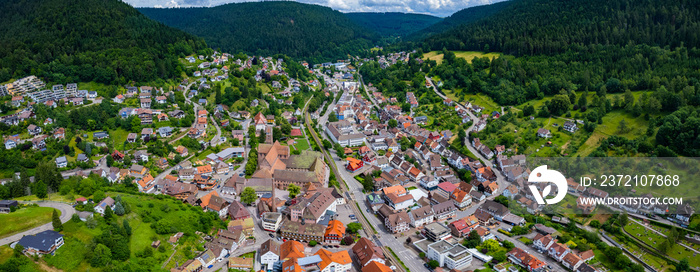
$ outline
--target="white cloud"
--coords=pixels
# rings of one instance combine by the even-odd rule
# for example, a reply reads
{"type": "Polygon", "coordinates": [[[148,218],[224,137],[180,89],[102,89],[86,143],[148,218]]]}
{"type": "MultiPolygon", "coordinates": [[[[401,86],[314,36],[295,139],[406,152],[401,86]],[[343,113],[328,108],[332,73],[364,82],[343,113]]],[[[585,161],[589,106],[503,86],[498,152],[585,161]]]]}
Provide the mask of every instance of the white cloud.
{"type": "MultiPolygon", "coordinates": [[[[430,14],[438,16],[448,16],[455,12],[465,8],[470,7],[498,2],[504,0],[299,0],[299,2],[322,5],[344,12],[401,12],[430,14]]],[[[248,2],[244,0],[123,0],[135,7],[190,7],[199,6],[210,7],[228,3],[239,2],[248,2]]]]}

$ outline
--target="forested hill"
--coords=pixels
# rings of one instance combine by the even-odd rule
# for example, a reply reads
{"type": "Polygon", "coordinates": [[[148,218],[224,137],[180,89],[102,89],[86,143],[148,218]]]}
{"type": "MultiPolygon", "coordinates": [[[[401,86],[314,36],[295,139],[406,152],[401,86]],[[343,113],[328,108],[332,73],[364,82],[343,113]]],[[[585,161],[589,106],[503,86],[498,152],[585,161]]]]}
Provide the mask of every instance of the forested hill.
{"type": "Polygon", "coordinates": [[[512,0],[510,4],[491,16],[428,38],[425,42],[433,49],[440,49],[444,47],[451,50],[482,50],[488,45],[489,50],[518,55],[550,54],[563,52],[575,45],[588,45],[592,44],[613,45],[645,44],[655,46],[674,48],[681,45],[691,48],[700,45],[700,1],[692,0],[518,0],[512,0]]]}
{"type": "Polygon", "coordinates": [[[402,37],[415,32],[426,28],[442,20],[441,18],[429,15],[393,12],[382,13],[364,12],[359,13],[345,13],[354,23],[377,32],[384,37],[402,37]]]}
{"type": "Polygon", "coordinates": [[[0,1],[0,9],[3,13],[0,19],[0,82],[30,74],[34,74],[52,82],[95,81],[105,83],[125,82],[129,80],[140,81],[147,81],[159,78],[167,78],[179,75],[177,55],[191,54],[197,50],[206,48],[205,42],[201,39],[149,19],[124,2],[116,0],[18,0],[16,1],[0,1]]]}
{"type": "Polygon", "coordinates": [[[445,18],[441,21],[427,27],[423,29],[410,34],[407,39],[414,40],[418,40],[426,38],[432,35],[444,32],[455,27],[468,24],[490,16],[498,12],[502,9],[510,5],[513,1],[505,1],[489,5],[484,5],[463,9],[454,13],[450,16],[445,18]]]}
{"type": "Polygon", "coordinates": [[[243,51],[254,54],[267,55],[282,53],[292,57],[304,58],[313,62],[346,57],[348,53],[357,53],[362,49],[371,47],[379,37],[376,33],[364,29],[350,21],[344,14],[326,7],[287,1],[273,1],[269,2],[234,3],[208,8],[186,8],[166,9],[144,8],[138,10],[151,18],[204,38],[212,48],[219,48],[224,51],[233,52],[243,51]]]}

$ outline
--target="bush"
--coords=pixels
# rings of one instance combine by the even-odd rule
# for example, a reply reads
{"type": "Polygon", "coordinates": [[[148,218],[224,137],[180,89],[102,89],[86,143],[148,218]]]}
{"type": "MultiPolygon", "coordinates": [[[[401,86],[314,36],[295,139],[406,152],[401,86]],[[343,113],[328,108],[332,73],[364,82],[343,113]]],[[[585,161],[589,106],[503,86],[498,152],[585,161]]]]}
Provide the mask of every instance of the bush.
{"type": "Polygon", "coordinates": [[[498,232],[502,233],[510,237],[514,236],[509,232],[502,229],[498,229],[498,232]]]}
{"type": "Polygon", "coordinates": [[[312,247],[316,246],[318,243],[318,242],[314,240],[310,240],[312,241],[309,241],[309,246],[312,247]]]}

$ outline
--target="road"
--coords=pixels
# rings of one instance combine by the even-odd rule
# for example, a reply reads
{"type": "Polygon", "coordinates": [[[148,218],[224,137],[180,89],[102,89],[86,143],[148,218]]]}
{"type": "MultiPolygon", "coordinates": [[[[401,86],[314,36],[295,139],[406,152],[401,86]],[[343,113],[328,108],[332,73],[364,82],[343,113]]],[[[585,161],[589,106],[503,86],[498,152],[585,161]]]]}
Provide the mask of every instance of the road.
{"type": "MultiPolygon", "coordinates": [[[[364,211],[360,211],[368,220],[371,225],[373,225],[379,234],[378,241],[379,239],[381,245],[392,249],[408,268],[412,271],[422,271],[426,269],[423,266],[423,262],[412,250],[404,247],[405,237],[397,238],[392,234],[388,232],[382,222],[372,213],[364,214],[364,211]]],[[[364,193],[362,192],[363,187],[357,180],[353,178],[351,173],[341,170],[340,175],[347,183],[349,188],[348,192],[349,192],[353,201],[359,203],[363,209],[366,207],[364,193]]],[[[375,234],[374,239],[378,238],[375,234]]],[[[350,206],[356,207],[354,204],[350,206]]]]}
{"type": "MultiPolygon", "coordinates": [[[[178,167],[177,163],[176,165],[169,168],[165,170],[155,177],[154,181],[157,182],[163,179],[166,175],[170,174],[171,171],[176,170],[177,166],[178,167]]],[[[182,159],[183,162],[188,160],[194,156],[194,152],[193,154],[187,157],[182,159]]]]}
{"type": "MultiPolygon", "coordinates": [[[[497,182],[499,189],[499,193],[495,194],[488,197],[489,199],[493,199],[503,191],[507,188],[508,184],[506,180],[500,171],[496,169],[491,161],[485,157],[472,146],[468,139],[464,139],[465,141],[464,145],[468,148],[469,151],[480,159],[484,165],[492,169],[497,178],[497,182]]],[[[476,124],[479,120],[474,114],[463,105],[455,100],[454,103],[467,112],[472,120],[472,125],[465,130],[467,136],[474,130],[476,124]]],[[[426,76],[426,80],[430,83],[429,84],[438,96],[439,96],[443,99],[449,99],[437,89],[433,82],[430,78],[426,76]]]]}
{"type": "Polygon", "coordinates": [[[375,107],[377,109],[381,109],[381,108],[376,102],[373,95],[371,94],[370,94],[363,81],[362,76],[358,74],[360,85],[360,87],[363,87],[370,100],[375,107]]]}
{"type": "Polygon", "coordinates": [[[553,259],[539,252],[533,248],[526,245],[522,242],[515,238],[506,236],[499,233],[494,228],[492,232],[500,239],[509,241],[514,244],[516,248],[519,248],[525,250],[529,253],[534,256],[540,260],[545,262],[547,265],[551,266],[551,271],[564,272],[568,270],[562,266],[562,264],[557,262],[553,259]]]}
{"type": "MultiPolygon", "coordinates": [[[[45,202],[21,202],[24,203],[35,203],[42,207],[50,207],[59,210],[61,214],[60,219],[62,223],[65,223],[71,219],[73,214],[77,211],[70,205],[64,203],[56,202],[45,202]]],[[[38,227],[7,237],[0,239],[0,246],[4,245],[9,244],[16,241],[27,235],[33,235],[40,232],[47,230],[53,230],[52,223],[48,223],[38,227]]]]}
{"type": "MultiPolygon", "coordinates": [[[[365,233],[365,237],[371,237],[375,244],[380,245],[386,257],[392,260],[399,271],[405,271],[401,264],[387,248],[391,248],[396,253],[399,258],[410,270],[417,271],[425,270],[419,258],[408,249],[404,248],[402,243],[380,226],[383,225],[373,214],[366,216],[362,210],[356,205],[349,205],[355,214],[361,214],[357,218],[362,226],[365,233]],[[373,229],[378,229],[378,235],[373,235],[369,232],[373,229]],[[367,220],[372,221],[371,225],[367,220]],[[371,227],[376,225],[376,228],[371,227]]],[[[329,163],[329,166],[335,175],[339,180],[341,195],[345,196],[346,202],[350,203],[354,202],[359,203],[364,199],[364,195],[358,188],[359,183],[352,178],[347,178],[347,173],[338,170],[335,164],[335,160],[323,146],[316,132],[311,126],[311,120],[310,115],[307,111],[308,101],[304,111],[306,114],[306,122],[307,128],[320,148],[324,156],[329,163]],[[355,191],[359,191],[360,200],[354,197],[355,191]],[[345,192],[352,193],[351,199],[347,199],[345,192]],[[351,188],[347,188],[351,184],[355,186],[351,188]]]]}
{"type": "Polygon", "coordinates": [[[61,172],[61,176],[62,175],[64,179],[66,179],[77,174],[79,171],[88,172],[95,170],[103,170],[109,173],[109,167],[107,166],[106,159],[105,159],[107,155],[105,155],[97,161],[97,166],[93,168],[86,169],[76,168],[74,169],[61,172]]]}
{"type": "Polygon", "coordinates": [[[213,115],[210,116],[211,121],[214,125],[217,131],[217,133],[215,137],[211,140],[210,144],[211,146],[215,146],[220,144],[224,142],[221,141],[221,130],[213,115]]]}

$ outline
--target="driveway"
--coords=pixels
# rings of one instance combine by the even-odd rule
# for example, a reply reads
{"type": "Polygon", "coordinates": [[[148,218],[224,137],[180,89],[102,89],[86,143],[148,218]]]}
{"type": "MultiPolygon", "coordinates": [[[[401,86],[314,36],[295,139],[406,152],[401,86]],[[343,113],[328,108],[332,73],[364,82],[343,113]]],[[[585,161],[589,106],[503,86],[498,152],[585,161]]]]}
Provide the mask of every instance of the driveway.
{"type": "MultiPolygon", "coordinates": [[[[42,207],[49,207],[54,208],[60,211],[61,213],[60,219],[62,223],[65,223],[71,219],[72,215],[76,212],[74,208],[70,205],[64,203],[56,202],[21,202],[25,204],[28,203],[35,203],[42,207]]],[[[52,223],[48,223],[41,226],[7,237],[0,239],[0,246],[12,243],[19,240],[24,236],[29,235],[33,235],[46,230],[53,230],[52,223]]]]}

